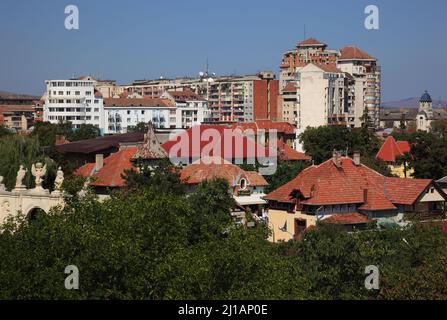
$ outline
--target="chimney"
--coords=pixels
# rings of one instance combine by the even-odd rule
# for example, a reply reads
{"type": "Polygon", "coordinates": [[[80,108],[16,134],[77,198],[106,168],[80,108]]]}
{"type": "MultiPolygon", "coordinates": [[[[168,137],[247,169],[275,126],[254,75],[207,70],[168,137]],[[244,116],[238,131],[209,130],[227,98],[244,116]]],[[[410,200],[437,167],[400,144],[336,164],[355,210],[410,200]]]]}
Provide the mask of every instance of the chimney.
{"type": "Polygon", "coordinates": [[[361,164],[361,160],[360,153],[358,152],[354,152],[353,159],[353,161],[356,166],[360,166],[361,164]]]}
{"type": "Polygon", "coordinates": [[[335,150],[333,152],[332,160],[335,166],[339,168],[341,167],[341,157],[340,152],[339,152],[335,150]]]}
{"type": "Polygon", "coordinates": [[[103,154],[96,154],[95,165],[95,170],[96,172],[100,171],[103,167],[104,163],[104,158],[103,154]]]}

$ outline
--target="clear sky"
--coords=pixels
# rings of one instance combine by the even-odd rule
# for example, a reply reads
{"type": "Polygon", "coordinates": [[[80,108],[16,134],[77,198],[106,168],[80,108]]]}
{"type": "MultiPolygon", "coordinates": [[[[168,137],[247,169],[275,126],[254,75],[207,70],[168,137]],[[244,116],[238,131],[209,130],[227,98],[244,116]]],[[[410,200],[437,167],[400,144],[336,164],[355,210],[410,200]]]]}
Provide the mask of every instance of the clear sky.
{"type": "Polygon", "coordinates": [[[130,0],[0,0],[0,91],[36,94],[44,93],[44,80],[89,74],[104,79],[114,79],[121,83],[127,83],[135,79],[196,75],[205,69],[207,57],[212,71],[220,75],[254,73],[261,70],[272,70],[278,73],[282,53],[303,39],[303,27],[305,23],[308,37],[315,37],[335,49],[354,44],[378,58],[383,72],[383,101],[419,96],[426,88],[434,98],[447,98],[447,0],[386,0],[382,1],[344,0],[130,0]],[[368,30],[364,28],[365,8],[369,4],[376,4],[380,11],[380,30],[368,30]],[[78,5],[80,13],[80,29],[68,31],[64,26],[65,17],[64,8],[70,4],[78,5]]]}

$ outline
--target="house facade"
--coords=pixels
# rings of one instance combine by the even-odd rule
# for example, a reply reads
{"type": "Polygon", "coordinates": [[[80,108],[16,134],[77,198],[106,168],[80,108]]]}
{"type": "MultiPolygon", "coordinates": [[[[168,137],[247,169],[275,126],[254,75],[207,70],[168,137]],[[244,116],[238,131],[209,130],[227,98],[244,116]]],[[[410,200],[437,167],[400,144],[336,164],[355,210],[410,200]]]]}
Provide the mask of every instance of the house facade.
{"type": "Polygon", "coordinates": [[[270,240],[274,242],[295,239],[299,239],[305,230],[320,223],[334,223],[343,225],[351,229],[362,228],[371,221],[375,220],[379,223],[405,224],[404,216],[408,216],[425,219],[431,216],[445,216],[445,203],[447,196],[433,180],[427,179],[406,179],[386,177],[361,164],[360,155],[356,154],[353,159],[347,157],[343,157],[335,151],[333,157],[325,162],[317,166],[312,166],[302,171],[296,178],[270,193],[264,199],[269,201],[268,222],[271,233],[270,240]]]}

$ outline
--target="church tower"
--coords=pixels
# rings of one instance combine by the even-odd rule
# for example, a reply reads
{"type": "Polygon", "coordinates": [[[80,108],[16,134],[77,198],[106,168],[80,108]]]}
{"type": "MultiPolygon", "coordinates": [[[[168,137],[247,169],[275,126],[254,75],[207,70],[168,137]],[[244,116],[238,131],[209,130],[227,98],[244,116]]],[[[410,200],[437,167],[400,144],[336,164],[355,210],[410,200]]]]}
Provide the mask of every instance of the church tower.
{"type": "Polygon", "coordinates": [[[426,90],[424,94],[421,96],[419,106],[419,112],[422,111],[432,111],[432,100],[427,90],[426,90]]]}

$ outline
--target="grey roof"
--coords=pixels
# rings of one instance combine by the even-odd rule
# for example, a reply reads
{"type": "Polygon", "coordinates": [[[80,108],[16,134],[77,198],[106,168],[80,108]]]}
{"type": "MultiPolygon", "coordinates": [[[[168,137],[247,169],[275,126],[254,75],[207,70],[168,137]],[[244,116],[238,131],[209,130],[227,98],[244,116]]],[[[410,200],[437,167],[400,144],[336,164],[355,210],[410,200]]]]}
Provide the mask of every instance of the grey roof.
{"type": "Polygon", "coordinates": [[[416,118],[418,111],[417,109],[410,109],[402,111],[398,109],[381,109],[380,112],[380,121],[397,121],[402,120],[402,114],[404,115],[404,119],[408,121],[414,121],[416,118]]]}
{"type": "Polygon", "coordinates": [[[423,95],[421,96],[420,101],[421,102],[430,102],[430,103],[432,102],[432,98],[431,97],[428,93],[428,91],[425,91],[423,95]]]}
{"type": "Polygon", "coordinates": [[[436,181],[438,183],[446,183],[447,185],[447,176],[444,177],[436,181]]]}

